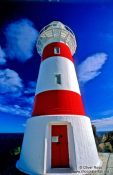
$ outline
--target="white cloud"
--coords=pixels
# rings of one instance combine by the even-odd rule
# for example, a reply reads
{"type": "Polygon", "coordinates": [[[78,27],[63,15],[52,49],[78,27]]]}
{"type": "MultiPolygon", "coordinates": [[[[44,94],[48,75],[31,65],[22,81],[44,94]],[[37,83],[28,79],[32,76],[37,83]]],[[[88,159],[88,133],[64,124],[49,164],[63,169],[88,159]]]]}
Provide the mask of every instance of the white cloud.
{"type": "Polygon", "coordinates": [[[22,116],[30,117],[32,114],[32,109],[34,98],[34,91],[35,82],[29,82],[26,88],[27,89],[27,93],[25,93],[25,87],[23,84],[22,80],[19,76],[18,73],[13,70],[9,69],[3,69],[5,70],[0,70],[0,111],[6,113],[22,116]]]}
{"type": "Polygon", "coordinates": [[[26,127],[26,123],[23,123],[22,126],[25,127],[26,127]]]}
{"type": "Polygon", "coordinates": [[[113,117],[107,117],[109,118],[104,118],[100,119],[92,120],[92,122],[96,127],[97,131],[106,131],[113,130],[113,117]]]}
{"type": "Polygon", "coordinates": [[[34,96],[26,97],[24,98],[24,102],[30,106],[31,108],[33,105],[35,94],[34,96]]]}
{"type": "Polygon", "coordinates": [[[0,112],[2,112],[12,114],[21,116],[30,117],[32,114],[32,109],[34,98],[34,96],[27,97],[22,95],[23,96],[14,96],[8,93],[9,94],[3,94],[5,95],[1,94],[0,97],[0,112]]]}
{"type": "Polygon", "coordinates": [[[32,114],[32,108],[34,99],[35,89],[36,82],[31,81],[28,83],[26,89],[25,86],[23,84],[22,80],[19,76],[19,75],[16,71],[9,69],[3,69],[5,70],[0,70],[0,111],[6,113],[22,116],[30,117],[32,114]],[[26,93],[24,92],[27,91],[26,93]]]}
{"type": "Polygon", "coordinates": [[[35,81],[31,81],[29,82],[28,83],[26,90],[25,88],[24,94],[35,94],[36,84],[36,82],[35,81]]]}
{"type": "Polygon", "coordinates": [[[8,93],[14,96],[18,96],[21,95],[21,91],[23,90],[23,86],[22,81],[18,74],[18,73],[13,70],[9,69],[3,69],[5,70],[0,70],[0,94],[4,94],[8,93]]]}
{"type": "Polygon", "coordinates": [[[11,114],[23,116],[28,117],[32,116],[31,115],[31,111],[29,110],[28,109],[28,108],[23,107],[23,108],[18,105],[4,105],[0,104],[0,111],[3,112],[11,114]]]}
{"type": "Polygon", "coordinates": [[[93,79],[98,76],[101,72],[100,70],[106,61],[107,59],[107,54],[103,53],[98,53],[96,54],[95,54],[85,59],[78,67],[78,78],[81,83],[85,83],[88,82],[88,81],[93,79]]]}
{"type": "Polygon", "coordinates": [[[38,33],[36,29],[34,28],[33,24],[30,20],[26,19],[22,19],[22,20],[15,21],[15,22],[8,25],[5,31],[6,41],[7,39],[6,51],[10,59],[17,59],[22,62],[24,62],[31,58],[33,54],[33,51],[35,44],[38,33]]]}
{"type": "Polygon", "coordinates": [[[4,65],[6,62],[6,58],[5,60],[6,55],[2,48],[1,47],[0,45],[0,65],[4,65]]]}

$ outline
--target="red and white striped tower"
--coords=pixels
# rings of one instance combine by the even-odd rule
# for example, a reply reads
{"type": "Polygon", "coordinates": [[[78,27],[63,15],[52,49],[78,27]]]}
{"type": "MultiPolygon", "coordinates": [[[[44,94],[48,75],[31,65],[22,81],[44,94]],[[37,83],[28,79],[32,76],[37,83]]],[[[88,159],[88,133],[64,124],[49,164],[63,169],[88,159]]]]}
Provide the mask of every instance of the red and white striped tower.
{"type": "MultiPolygon", "coordinates": [[[[76,40],[74,35],[72,31],[66,26],[60,22],[54,21],[47,26],[42,29],[39,36],[37,44],[37,51],[42,57],[38,79],[37,83],[33,113],[33,117],[28,120],[23,142],[22,149],[19,161],[17,162],[17,166],[20,170],[29,174],[38,174],[57,173],[61,174],[67,172],[71,174],[77,171],[83,166],[89,167],[99,166],[101,162],[98,155],[91,125],[90,119],[85,114],[78,83],[76,74],[72,55],[75,53],[76,47],[76,40]]],[[[80,172],[79,175],[84,173],[80,172]]]]}

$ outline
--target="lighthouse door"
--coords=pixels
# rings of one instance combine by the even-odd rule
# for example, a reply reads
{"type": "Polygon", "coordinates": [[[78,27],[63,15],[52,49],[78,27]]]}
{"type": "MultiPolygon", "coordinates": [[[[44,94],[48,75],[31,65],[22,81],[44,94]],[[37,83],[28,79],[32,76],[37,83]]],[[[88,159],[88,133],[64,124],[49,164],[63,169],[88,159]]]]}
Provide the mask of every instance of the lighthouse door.
{"type": "Polygon", "coordinates": [[[51,142],[51,167],[54,168],[69,168],[69,159],[68,144],[67,129],[67,125],[52,125],[51,142]]]}

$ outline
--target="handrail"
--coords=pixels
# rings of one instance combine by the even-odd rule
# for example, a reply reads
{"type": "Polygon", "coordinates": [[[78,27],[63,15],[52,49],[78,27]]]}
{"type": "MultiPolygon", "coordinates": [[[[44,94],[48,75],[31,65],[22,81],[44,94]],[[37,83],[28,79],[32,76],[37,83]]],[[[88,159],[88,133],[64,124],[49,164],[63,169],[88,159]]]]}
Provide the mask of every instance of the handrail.
{"type": "Polygon", "coordinates": [[[74,33],[68,26],[64,25],[64,28],[62,28],[59,26],[60,27],[56,26],[56,27],[51,24],[52,25],[48,24],[50,25],[47,25],[43,28],[42,29],[39,33],[40,34],[42,34],[43,31],[48,31],[46,30],[50,27],[53,27],[50,29],[55,29],[53,28],[57,29],[61,29],[66,30],[67,29],[71,34],[75,36],[74,33]]]}
{"type": "Polygon", "coordinates": [[[58,21],[55,21],[46,26],[40,31],[38,40],[37,41],[37,49],[39,54],[41,55],[43,50],[43,49],[48,42],[52,42],[54,40],[55,42],[58,41],[64,42],[70,47],[71,51],[71,52],[73,55],[76,49],[76,39],[74,34],[72,30],[67,26],[63,24],[58,21]],[[59,23],[60,25],[57,24],[59,23]]]}

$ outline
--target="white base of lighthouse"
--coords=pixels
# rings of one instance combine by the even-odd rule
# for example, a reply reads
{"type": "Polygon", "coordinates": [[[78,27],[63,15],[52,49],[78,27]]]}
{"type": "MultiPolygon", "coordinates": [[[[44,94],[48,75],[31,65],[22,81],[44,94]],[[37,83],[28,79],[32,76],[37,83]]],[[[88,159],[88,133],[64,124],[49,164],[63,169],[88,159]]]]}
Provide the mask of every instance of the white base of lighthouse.
{"type": "Polygon", "coordinates": [[[95,165],[97,167],[101,166],[101,162],[99,158],[94,138],[91,123],[89,118],[85,116],[73,115],[49,115],[45,116],[38,116],[28,119],[21,152],[20,158],[16,165],[17,168],[23,172],[31,175],[35,175],[42,174],[40,175],[49,174],[68,174],[72,175],[73,173],[81,175],[83,174],[87,174],[88,168],[90,166],[92,171],[95,165]]]}

